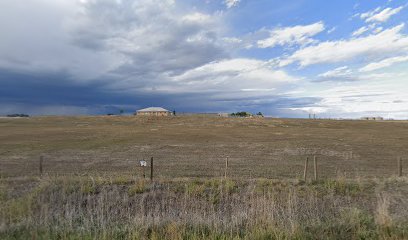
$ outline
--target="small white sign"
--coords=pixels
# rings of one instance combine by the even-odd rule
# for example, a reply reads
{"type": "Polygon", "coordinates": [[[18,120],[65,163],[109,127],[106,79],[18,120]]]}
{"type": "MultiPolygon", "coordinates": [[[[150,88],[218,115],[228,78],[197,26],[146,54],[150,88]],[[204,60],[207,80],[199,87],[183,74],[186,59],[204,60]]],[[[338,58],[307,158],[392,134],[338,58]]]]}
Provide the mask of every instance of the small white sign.
{"type": "Polygon", "coordinates": [[[146,167],[147,166],[147,162],[145,160],[141,160],[140,163],[141,168],[142,167],[146,167]]]}

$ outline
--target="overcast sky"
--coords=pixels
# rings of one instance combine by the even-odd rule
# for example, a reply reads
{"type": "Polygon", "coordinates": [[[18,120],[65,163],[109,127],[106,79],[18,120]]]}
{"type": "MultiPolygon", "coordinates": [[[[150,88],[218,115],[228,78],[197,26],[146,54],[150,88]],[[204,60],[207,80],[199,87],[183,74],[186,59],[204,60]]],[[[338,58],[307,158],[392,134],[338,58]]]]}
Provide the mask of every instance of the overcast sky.
{"type": "Polygon", "coordinates": [[[269,116],[290,117],[307,117],[310,112],[322,117],[358,118],[364,116],[383,116],[389,118],[408,118],[408,6],[405,0],[284,0],[37,0],[0,0],[0,114],[18,113],[63,115],[116,113],[121,109],[130,112],[143,107],[158,106],[181,112],[207,112],[260,111],[269,116]]]}

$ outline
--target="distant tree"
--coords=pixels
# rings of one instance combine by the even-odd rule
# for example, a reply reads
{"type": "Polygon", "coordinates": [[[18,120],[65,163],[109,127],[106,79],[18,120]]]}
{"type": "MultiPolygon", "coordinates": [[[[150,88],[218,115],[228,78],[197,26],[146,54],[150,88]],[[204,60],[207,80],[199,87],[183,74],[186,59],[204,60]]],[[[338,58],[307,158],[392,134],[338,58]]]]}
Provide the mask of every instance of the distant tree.
{"type": "Polygon", "coordinates": [[[173,115],[176,116],[176,112],[177,111],[173,110],[173,115]]]}
{"type": "Polygon", "coordinates": [[[232,113],[231,116],[242,117],[248,117],[252,116],[252,114],[247,112],[241,111],[243,112],[240,112],[232,113]]]}
{"type": "Polygon", "coordinates": [[[121,115],[125,112],[124,111],[123,109],[120,109],[120,113],[121,115]]]}
{"type": "Polygon", "coordinates": [[[7,117],[29,117],[29,115],[25,114],[11,114],[7,115],[7,117]]]}
{"type": "Polygon", "coordinates": [[[262,112],[259,112],[255,115],[259,116],[263,116],[262,112]]]}

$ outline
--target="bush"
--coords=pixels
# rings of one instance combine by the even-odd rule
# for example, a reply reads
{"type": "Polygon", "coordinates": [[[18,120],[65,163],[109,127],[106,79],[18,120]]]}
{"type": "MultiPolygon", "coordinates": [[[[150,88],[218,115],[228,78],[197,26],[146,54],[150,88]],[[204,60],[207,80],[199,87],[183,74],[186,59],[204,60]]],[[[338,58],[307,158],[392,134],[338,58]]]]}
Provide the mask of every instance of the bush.
{"type": "Polygon", "coordinates": [[[130,196],[134,196],[134,195],[143,193],[148,190],[144,180],[142,180],[135,183],[135,184],[129,187],[128,191],[128,195],[130,196]]]}
{"type": "Polygon", "coordinates": [[[232,113],[231,116],[242,117],[251,117],[252,115],[251,113],[242,111],[243,112],[240,112],[232,113]]]}
{"type": "Polygon", "coordinates": [[[7,117],[29,117],[29,115],[25,114],[11,114],[7,115],[7,117]]]}

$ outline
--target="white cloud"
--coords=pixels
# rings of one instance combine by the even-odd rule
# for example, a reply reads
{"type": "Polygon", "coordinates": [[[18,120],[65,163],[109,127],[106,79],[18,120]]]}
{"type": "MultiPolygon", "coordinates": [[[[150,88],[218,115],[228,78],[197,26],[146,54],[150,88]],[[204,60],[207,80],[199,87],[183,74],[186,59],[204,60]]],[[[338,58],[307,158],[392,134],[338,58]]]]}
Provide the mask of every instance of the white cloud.
{"type": "Polygon", "coordinates": [[[231,44],[238,44],[243,42],[243,40],[238,38],[232,37],[225,37],[221,39],[224,40],[226,43],[231,44]]]}
{"type": "Polygon", "coordinates": [[[379,27],[373,30],[373,32],[377,34],[378,33],[382,31],[383,31],[384,28],[383,27],[379,27]]]}
{"type": "Polygon", "coordinates": [[[324,90],[320,88],[316,90],[309,89],[307,93],[309,97],[321,98],[321,100],[309,106],[302,107],[290,108],[291,110],[302,111],[306,113],[317,113],[319,117],[346,117],[357,118],[365,116],[381,116],[387,118],[408,119],[408,104],[402,99],[408,99],[408,94],[405,80],[408,75],[402,75],[398,77],[383,77],[374,79],[370,79],[370,85],[365,82],[355,82],[345,85],[332,84],[323,86],[324,90]]]}
{"type": "Polygon", "coordinates": [[[198,12],[193,12],[195,13],[188,14],[182,17],[183,22],[184,21],[191,22],[203,23],[211,21],[211,18],[212,16],[198,12]]]}
{"type": "Polygon", "coordinates": [[[357,37],[371,30],[374,30],[371,32],[375,33],[378,33],[382,31],[383,29],[383,27],[377,27],[377,25],[375,24],[371,24],[367,26],[364,26],[358,29],[352,33],[353,38],[354,37],[357,37]]]}
{"type": "Polygon", "coordinates": [[[365,19],[370,17],[376,14],[381,11],[381,7],[378,7],[374,10],[363,13],[354,15],[356,16],[360,16],[361,19],[365,19]]]}
{"type": "Polygon", "coordinates": [[[372,11],[367,12],[360,15],[361,19],[365,19],[366,22],[385,22],[392,16],[400,12],[400,11],[405,7],[401,6],[397,8],[386,8],[382,10],[380,9],[382,8],[378,8],[372,11]]]}
{"type": "Polygon", "coordinates": [[[400,32],[404,29],[404,24],[399,25],[376,34],[372,34],[365,37],[355,38],[348,40],[330,41],[322,42],[316,45],[305,47],[295,52],[285,60],[285,64],[290,64],[298,61],[302,67],[320,63],[329,63],[340,62],[354,59],[357,57],[367,56],[374,57],[380,57],[386,54],[397,54],[403,51],[408,51],[408,37],[400,32]]]}
{"type": "Polygon", "coordinates": [[[232,92],[237,91],[254,92],[269,92],[294,82],[298,79],[292,76],[291,76],[284,71],[271,68],[267,62],[253,59],[241,58],[234,59],[231,59],[213,62],[188,71],[173,78],[173,87],[180,91],[184,91],[186,87],[201,92],[205,89],[209,91],[232,92]],[[264,89],[261,91],[255,91],[255,89],[264,89]]]}
{"type": "Polygon", "coordinates": [[[311,37],[321,32],[325,29],[323,22],[318,22],[313,24],[307,25],[300,25],[291,27],[279,28],[269,31],[269,37],[265,39],[261,40],[257,42],[258,47],[263,48],[267,48],[274,47],[278,45],[282,46],[285,45],[302,45],[314,42],[314,41],[311,37]]]}
{"type": "Polygon", "coordinates": [[[227,8],[231,8],[238,5],[241,0],[225,0],[224,2],[227,7],[227,8]]]}
{"type": "Polygon", "coordinates": [[[241,91],[246,92],[272,92],[276,90],[276,88],[252,88],[250,89],[241,89],[241,91]]]}
{"type": "Polygon", "coordinates": [[[361,35],[369,30],[370,28],[366,26],[364,26],[360,28],[352,33],[352,36],[357,36],[361,35]]]}
{"type": "Polygon", "coordinates": [[[324,73],[318,75],[319,77],[330,78],[343,77],[351,74],[352,72],[353,71],[346,66],[342,66],[344,67],[339,67],[333,70],[328,71],[324,73]]]}
{"type": "Polygon", "coordinates": [[[362,72],[367,72],[376,70],[388,67],[394,64],[408,61],[408,56],[397,56],[399,57],[394,57],[388,58],[378,62],[371,63],[365,66],[358,71],[362,72]]]}
{"type": "Polygon", "coordinates": [[[329,34],[330,34],[334,32],[335,30],[336,32],[337,27],[333,27],[326,32],[329,34]]]}

